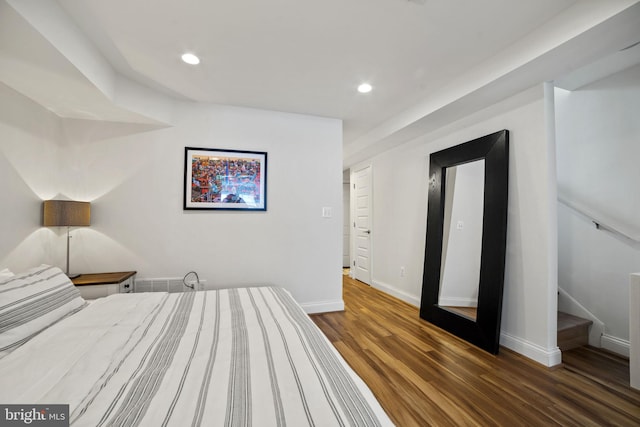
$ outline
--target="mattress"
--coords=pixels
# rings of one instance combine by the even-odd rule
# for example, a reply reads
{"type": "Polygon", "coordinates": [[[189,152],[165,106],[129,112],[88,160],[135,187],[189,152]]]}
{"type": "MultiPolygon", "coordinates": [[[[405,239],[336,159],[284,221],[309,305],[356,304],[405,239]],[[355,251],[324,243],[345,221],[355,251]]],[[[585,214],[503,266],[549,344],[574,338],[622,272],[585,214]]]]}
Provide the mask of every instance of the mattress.
{"type": "Polygon", "coordinates": [[[348,365],[287,291],[277,287],[255,287],[200,292],[127,294],[118,294],[97,300],[48,327],[0,359],[0,403],[5,404],[69,404],[70,420],[72,426],[330,426],[386,426],[392,424],[370,390],[348,365]]]}

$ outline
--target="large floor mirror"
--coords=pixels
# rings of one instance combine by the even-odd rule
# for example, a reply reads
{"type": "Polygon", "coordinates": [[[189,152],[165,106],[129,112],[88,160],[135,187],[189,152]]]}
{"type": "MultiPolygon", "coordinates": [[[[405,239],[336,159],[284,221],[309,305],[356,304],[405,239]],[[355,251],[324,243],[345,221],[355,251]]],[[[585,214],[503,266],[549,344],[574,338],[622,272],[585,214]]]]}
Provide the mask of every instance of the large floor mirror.
{"type": "Polygon", "coordinates": [[[426,245],[420,317],[494,354],[498,353],[503,290],[506,243],[508,186],[508,130],[504,130],[431,154],[430,158],[426,245]]]}

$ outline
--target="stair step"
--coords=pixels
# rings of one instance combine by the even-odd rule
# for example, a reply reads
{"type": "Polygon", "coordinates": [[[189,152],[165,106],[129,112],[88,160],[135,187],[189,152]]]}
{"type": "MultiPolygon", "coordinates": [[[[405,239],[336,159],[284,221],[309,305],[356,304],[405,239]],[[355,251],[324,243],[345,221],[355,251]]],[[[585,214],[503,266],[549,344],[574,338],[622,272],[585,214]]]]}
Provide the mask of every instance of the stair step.
{"type": "Polygon", "coordinates": [[[560,350],[564,351],[583,346],[588,344],[589,327],[594,323],[591,320],[585,319],[562,312],[558,312],[558,330],[557,343],[560,350]]]}
{"type": "Polygon", "coordinates": [[[558,331],[560,331],[577,326],[582,326],[584,325],[589,326],[594,323],[590,320],[582,318],[563,312],[558,312],[558,331]]]}

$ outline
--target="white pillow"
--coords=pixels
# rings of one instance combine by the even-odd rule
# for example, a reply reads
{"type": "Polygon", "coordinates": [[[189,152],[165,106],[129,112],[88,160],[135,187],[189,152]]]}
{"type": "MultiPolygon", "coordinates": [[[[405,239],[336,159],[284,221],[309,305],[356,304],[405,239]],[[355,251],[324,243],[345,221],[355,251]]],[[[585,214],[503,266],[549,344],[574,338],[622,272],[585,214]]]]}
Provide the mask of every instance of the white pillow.
{"type": "Polygon", "coordinates": [[[7,279],[12,277],[15,275],[7,268],[3,268],[5,269],[0,270],[0,284],[3,284],[6,278],[7,279]]]}
{"type": "Polygon", "coordinates": [[[27,341],[41,331],[65,317],[74,313],[84,307],[85,302],[74,285],[64,273],[57,267],[41,266],[16,275],[5,282],[4,286],[0,287],[0,359],[4,356],[27,341]]]}

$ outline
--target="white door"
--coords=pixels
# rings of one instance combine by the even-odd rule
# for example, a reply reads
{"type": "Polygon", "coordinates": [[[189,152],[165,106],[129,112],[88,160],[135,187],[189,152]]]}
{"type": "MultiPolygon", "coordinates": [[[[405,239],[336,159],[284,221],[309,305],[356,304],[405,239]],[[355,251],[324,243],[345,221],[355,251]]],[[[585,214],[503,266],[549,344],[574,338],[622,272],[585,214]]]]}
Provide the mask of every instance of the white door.
{"type": "Polygon", "coordinates": [[[354,185],[355,200],[354,207],[355,212],[353,225],[355,242],[354,261],[354,278],[367,284],[371,284],[371,176],[371,167],[367,166],[355,171],[353,177],[352,181],[354,185]]]}
{"type": "Polygon", "coordinates": [[[350,234],[351,229],[350,218],[350,183],[344,183],[343,186],[343,267],[350,267],[350,234]]]}

